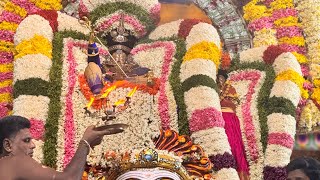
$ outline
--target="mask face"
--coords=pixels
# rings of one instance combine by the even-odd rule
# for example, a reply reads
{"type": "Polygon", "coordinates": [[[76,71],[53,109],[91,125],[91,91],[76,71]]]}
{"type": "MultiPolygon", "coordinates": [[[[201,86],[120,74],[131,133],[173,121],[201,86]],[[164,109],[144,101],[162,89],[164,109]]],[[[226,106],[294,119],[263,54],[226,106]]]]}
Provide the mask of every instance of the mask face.
{"type": "Polygon", "coordinates": [[[181,180],[181,179],[177,173],[174,173],[166,170],[156,169],[142,169],[140,170],[130,171],[126,173],[123,174],[116,179],[118,180],[181,180]]]}

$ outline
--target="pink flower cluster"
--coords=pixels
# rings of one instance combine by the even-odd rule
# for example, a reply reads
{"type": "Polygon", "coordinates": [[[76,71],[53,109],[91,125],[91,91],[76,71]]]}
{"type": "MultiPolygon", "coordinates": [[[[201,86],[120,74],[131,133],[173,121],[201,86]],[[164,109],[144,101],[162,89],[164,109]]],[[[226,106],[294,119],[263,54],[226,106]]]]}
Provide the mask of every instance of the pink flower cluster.
{"type": "MultiPolygon", "coordinates": [[[[125,22],[133,27],[135,32],[137,32],[138,36],[140,37],[145,35],[147,31],[145,26],[137,19],[132,16],[125,14],[124,16],[124,20],[125,22]]],[[[105,21],[98,25],[97,30],[100,31],[104,31],[112,26],[115,22],[120,20],[121,16],[120,14],[114,14],[116,15],[112,15],[109,19],[108,17],[105,21]]]]}
{"type": "Polygon", "coordinates": [[[233,74],[230,78],[230,80],[235,82],[242,81],[250,81],[249,88],[248,86],[248,91],[245,97],[245,101],[241,106],[241,111],[244,122],[244,128],[245,136],[247,140],[250,157],[252,161],[256,160],[261,154],[259,154],[258,145],[256,145],[260,142],[257,142],[256,135],[256,130],[254,125],[254,121],[257,121],[257,119],[253,119],[253,115],[251,111],[251,106],[254,100],[255,101],[252,96],[256,93],[255,90],[256,86],[257,86],[259,81],[262,77],[260,71],[256,70],[253,70],[249,71],[242,71],[236,74],[233,74]]]}
{"type": "Polygon", "coordinates": [[[263,17],[259,19],[257,19],[249,23],[248,27],[250,31],[258,31],[264,29],[264,28],[269,29],[273,27],[273,18],[271,17],[263,17]]]}
{"type": "Polygon", "coordinates": [[[302,36],[302,29],[296,26],[284,26],[286,27],[281,27],[277,29],[277,33],[276,34],[278,39],[284,37],[289,37],[302,36]]]}

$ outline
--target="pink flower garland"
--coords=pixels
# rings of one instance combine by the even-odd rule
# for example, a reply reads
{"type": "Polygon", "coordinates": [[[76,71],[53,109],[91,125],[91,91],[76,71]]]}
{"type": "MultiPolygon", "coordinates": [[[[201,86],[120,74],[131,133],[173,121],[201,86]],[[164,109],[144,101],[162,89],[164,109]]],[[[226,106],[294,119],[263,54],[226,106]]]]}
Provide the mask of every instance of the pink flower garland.
{"type": "Polygon", "coordinates": [[[271,17],[262,17],[262,18],[255,20],[249,23],[248,27],[250,31],[258,31],[263,29],[264,28],[271,29],[273,26],[273,18],[271,17]]]}
{"type": "Polygon", "coordinates": [[[70,40],[67,44],[67,48],[68,54],[67,53],[68,75],[68,88],[67,86],[68,91],[66,95],[66,100],[65,119],[64,128],[65,138],[64,157],[63,162],[64,168],[70,162],[75,152],[74,144],[75,134],[75,128],[73,114],[73,104],[72,97],[74,90],[76,82],[76,73],[75,71],[76,61],[74,57],[73,52],[74,43],[70,40]]]}
{"type": "Polygon", "coordinates": [[[278,39],[282,38],[283,37],[287,37],[302,36],[302,29],[296,26],[290,26],[286,27],[281,27],[277,29],[277,33],[276,34],[278,39]]]}
{"type": "Polygon", "coordinates": [[[196,110],[192,112],[192,115],[189,122],[190,131],[193,132],[194,132],[211,128],[215,127],[219,127],[224,128],[225,123],[223,118],[221,112],[216,109],[212,107],[211,107],[200,110],[196,110]]]}
{"type": "Polygon", "coordinates": [[[294,9],[290,8],[288,9],[281,9],[274,11],[272,15],[274,19],[278,19],[283,18],[290,16],[297,17],[298,15],[298,11],[294,9]]]}
{"type": "Polygon", "coordinates": [[[22,21],[22,17],[14,13],[6,11],[3,11],[1,16],[0,17],[0,22],[3,21],[12,22],[18,24],[22,21]]]}
{"type": "Polygon", "coordinates": [[[8,79],[12,79],[13,77],[13,72],[3,72],[5,73],[0,73],[0,81],[7,80],[8,79]]]}
{"type": "MultiPolygon", "coordinates": [[[[146,27],[142,24],[141,23],[138,19],[136,19],[133,17],[126,14],[124,16],[124,21],[132,26],[133,26],[134,30],[135,31],[137,32],[139,37],[140,37],[146,34],[146,27]]],[[[104,31],[110,27],[113,24],[121,18],[121,15],[119,14],[115,14],[117,15],[112,15],[111,17],[106,19],[105,21],[98,25],[97,30],[100,31],[104,31]]]]}
{"type": "Polygon", "coordinates": [[[0,52],[0,64],[11,63],[12,63],[13,59],[13,53],[9,52],[0,52]]]}
{"type": "Polygon", "coordinates": [[[23,8],[30,14],[35,13],[37,11],[41,10],[28,0],[11,0],[11,2],[23,8]]]}
{"type": "MultiPolygon", "coordinates": [[[[0,88],[0,94],[5,93],[10,93],[10,95],[13,91],[12,86],[8,86],[6,87],[0,88]]],[[[0,76],[1,78],[1,73],[0,76]]]]}
{"type": "Polygon", "coordinates": [[[160,20],[160,15],[161,5],[159,2],[158,4],[151,8],[150,13],[152,19],[154,20],[155,24],[158,24],[160,20]]]}
{"type": "Polygon", "coordinates": [[[43,120],[39,120],[32,118],[31,117],[30,122],[31,125],[30,132],[33,138],[37,140],[41,140],[43,139],[44,131],[45,131],[44,124],[43,120]]]}
{"type": "Polygon", "coordinates": [[[135,55],[141,51],[147,51],[147,50],[161,47],[165,48],[165,53],[160,80],[160,87],[159,89],[160,93],[158,101],[158,110],[160,115],[162,127],[165,130],[170,128],[170,122],[169,107],[168,98],[166,94],[166,90],[165,90],[169,75],[169,67],[175,52],[175,45],[171,42],[154,42],[156,43],[142,45],[137,48],[134,49],[130,52],[134,55],[135,55]]]}
{"type": "Polygon", "coordinates": [[[9,42],[13,42],[14,36],[14,32],[10,31],[0,30],[0,40],[9,41],[9,42]]]}
{"type": "Polygon", "coordinates": [[[293,148],[294,140],[289,134],[285,133],[270,133],[268,136],[268,143],[269,145],[272,144],[283,146],[288,148],[291,149],[293,148]]]}
{"type": "Polygon", "coordinates": [[[255,88],[258,82],[261,78],[261,74],[259,71],[255,70],[249,72],[245,71],[235,74],[230,77],[230,80],[235,82],[240,81],[251,81],[248,88],[248,92],[245,97],[246,98],[245,102],[241,105],[241,110],[244,121],[244,130],[248,145],[248,150],[250,154],[251,160],[254,161],[258,159],[259,155],[259,151],[257,145],[257,141],[255,133],[256,130],[253,123],[253,119],[251,111],[252,97],[255,92],[255,88]]]}

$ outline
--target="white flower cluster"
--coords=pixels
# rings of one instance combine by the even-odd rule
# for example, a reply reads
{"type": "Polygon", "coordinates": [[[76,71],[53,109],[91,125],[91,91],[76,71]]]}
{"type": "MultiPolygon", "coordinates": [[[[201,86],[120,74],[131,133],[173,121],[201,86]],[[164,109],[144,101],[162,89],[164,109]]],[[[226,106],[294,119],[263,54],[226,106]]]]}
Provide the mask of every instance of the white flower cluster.
{"type": "Polygon", "coordinates": [[[148,12],[150,12],[151,9],[159,3],[158,0],[146,0],[148,1],[142,0],[97,0],[93,1],[89,0],[82,0],[83,4],[85,5],[89,12],[93,11],[96,8],[104,4],[109,3],[122,2],[131,3],[141,7],[147,11],[148,12]]]}
{"type": "Polygon", "coordinates": [[[31,39],[32,38],[36,35],[39,35],[44,37],[50,41],[51,42],[52,42],[53,36],[53,31],[48,21],[41,16],[39,15],[30,15],[26,17],[19,25],[14,36],[14,44],[17,45],[21,43],[22,41],[31,39]]]}

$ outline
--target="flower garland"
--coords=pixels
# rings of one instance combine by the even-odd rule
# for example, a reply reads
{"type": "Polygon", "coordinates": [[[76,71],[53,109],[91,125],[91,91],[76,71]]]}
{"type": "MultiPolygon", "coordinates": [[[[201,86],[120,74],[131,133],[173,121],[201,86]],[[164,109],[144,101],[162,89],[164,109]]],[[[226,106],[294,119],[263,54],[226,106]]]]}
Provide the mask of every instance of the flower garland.
{"type": "Polygon", "coordinates": [[[33,157],[40,162],[44,159],[36,159],[39,158],[43,158],[43,154],[41,153],[43,141],[42,137],[44,133],[44,125],[48,117],[49,101],[47,90],[49,86],[48,82],[49,80],[49,73],[51,66],[51,59],[52,47],[51,43],[53,36],[53,30],[48,21],[39,15],[29,15],[20,24],[14,37],[14,41],[17,46],[15,48],[17,52],[14,63],[15,69],[14,73],[15,77],[14,86],[15,91],[14,95],[13,112],[16,115],[20,115],[26,117],[31,120],[33,126],[31,129],[37,128],[38,130],[43,129],[40,131],[33,131],[33,136],[37,139],[37,143],[42,145],[36,147],[37,154],[33,157]],[[30,24],[34,24],[35,29],[29,28],[30,24]],[[37,98],[37,102],[33,103],[31,101],[37,98]]]}
{"type": "Polygon", "coordinates": [[[313,1],[308,0],[304,1],[299,0],[297,3],[297,9],[299,10],[299,14],[301,18],[301,23],[305,33],[306,38],[306,42],[308,45],[308,54],[309,62],[311,63],[310,68],[310,74],[314,87],[312,91],[311,99],[309,99],[306,106],[302,110],[301,117],[299,122],[299,126],[302,131],[312,131],[312,129],[319,125],[319,118],[317,118],[320,110],[316,108],[314,102],[319,103],[320,101],[320,97],[317,92],[319,92],[320,87],[317,82],[320,76],[317,76],[316,70],[318,65],[320,55],[319,55],[318,51],[319,47],[318,42],[319,37],[317,35],[320,30],[318,24],[316,20],[319,16],[319,5],[313,1]]]}
{"type": "Polygon", "coordinates": [[[245,51],[240,54],[240,64],[238,64],[232,69],[244,69],[240,71],[233,72],[230,78],[235,80],[234,86],[238,89],[244,89],[238,91],[240,95],[247,98],[252,96],[246,95],[246,92],[252,92],[246,83],[241,83],[234,77],[249,77],[251,68],[255,69],[259,68],[267,73],[266,79],[261,88],[261,92],[259,93],[257,106],[251,103],[251,108],[245,106],[245,102],[241,102],[241,107],[236,110],[240,120],[243,134],[243,138],[250,166],[251,179],[262,179],[262,167],[252,165],[250,152],[254,150],[252,143],[261,141],[246,138],[259,137],[261,133],[261,140],[263,148],[259,150],[260,160],[262,164],[264,161],[263,177],[266,179],[273,177],[282,178],[286,176],[284,168],[289,161],[293,144],[295,132],[295,109],[299,102],[301,92],[300,91],[303,80],[302,73],[298,63],[294,55],[290,53],[286,53],[280,48],[276,46],[271,46],[267,48],[255,48],[251,50],[245,51]],[[244,113],[253,109],[252,107],[257,107],[259,116],[254,116],[253,122],[260,121],[260,126],[256,126],[256,134],[252,136],[247,135],[248,131],[244,129],[249,118],[249,115],[246,119],[244,113]],[[251,60],[241,59],[248,56],[251,60]],[[245,70],[250,71],[239,76],[245,70]],[[267,66],[263,62],[270,64],[272,66],[267,66]],[[258,61],[253,61],[254,56],[258,61]],[[278,149],[282,152],[279,155],[278,149]],[[283,122],[278,120],[283,118],[283,122]],[[259,52],[254,54],[251,52],[259,52]],[[265,151],[264,156],[262,153],[265,151]],[[246,55],[247,53],[252,55],[246,55]],[[259,132],[260,127],[261,132],[259,132]]]}

